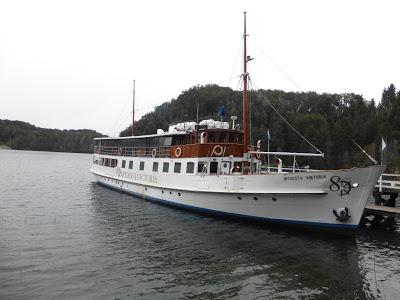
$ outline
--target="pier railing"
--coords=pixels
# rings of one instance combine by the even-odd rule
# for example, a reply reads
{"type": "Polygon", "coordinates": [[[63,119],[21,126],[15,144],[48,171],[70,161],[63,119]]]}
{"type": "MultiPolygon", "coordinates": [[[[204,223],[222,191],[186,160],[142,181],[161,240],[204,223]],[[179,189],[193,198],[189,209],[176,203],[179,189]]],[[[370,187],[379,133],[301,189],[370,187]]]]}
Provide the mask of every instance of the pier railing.
{"type": "Polygon", "coordinates": [[[400,191],[400,174],[382,174],[377,183],[375,187],[380,189],[378,190],[381,192],[384,190],[400,191]]]}

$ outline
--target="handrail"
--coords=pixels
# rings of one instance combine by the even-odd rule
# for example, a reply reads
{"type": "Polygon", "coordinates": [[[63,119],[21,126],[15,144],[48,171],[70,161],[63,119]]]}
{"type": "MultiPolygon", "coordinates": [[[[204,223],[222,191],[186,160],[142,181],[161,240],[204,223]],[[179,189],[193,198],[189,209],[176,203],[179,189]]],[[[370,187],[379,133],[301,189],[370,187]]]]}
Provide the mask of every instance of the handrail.
{"type": "Polygon", "coordinates": [[[396,190],[400,190],[400,174],[382,174],[378,180],[376,185],[374,186],[377,187],[378,187],[380,192],[384,189],[396,190]],[[399,179],[391,180],[387,179],[387,177],[397,178],[399,179]]]}
{"type": "Polygon", "coordinates": [[[400,174],[383,174],[380,176],[386,176],[395,177],[399,177],[400,179],[400,174]]]}
{"type": "Polygon", "coordinates": [[[170,151],[171,147],[167,146],[168,147],[104,147],[94,146],[94,152],[98,154],[117,156],[140,157],[152,157],[152,149],[156,149],[156,157],[170,157],[170,151]]]}
{"type": "Polygon", "coordinates": [[[324,157],[324,153],[305,153],[287,152],[279,152],[261,151],[249,151],[249,153],[254,154],[268,154],[272,155],[291,156],[309,156],[324,157]]]}

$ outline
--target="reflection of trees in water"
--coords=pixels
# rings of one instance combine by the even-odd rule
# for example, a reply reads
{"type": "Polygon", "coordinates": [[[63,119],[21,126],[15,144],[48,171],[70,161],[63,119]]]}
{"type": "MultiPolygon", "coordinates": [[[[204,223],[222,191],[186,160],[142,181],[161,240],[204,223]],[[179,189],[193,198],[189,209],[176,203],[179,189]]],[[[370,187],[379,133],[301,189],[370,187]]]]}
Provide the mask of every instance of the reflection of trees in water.
{"type": "Polygon", "coordinates": [[[360,257],[359,248],[354,238],[334,238],[330,235],[305,233],[291,230],[270,229],[265,226],[220,219],[182,211],[147,202],[137,198],[106,189],[95,184],[91,187],[92,193],[91,203],[93,210],[92,224],[95,236],[104,252],[112,258],[110,263],[114,264],[116,258],[124,272],[145,295],[165,294],[178,297],[184,295],[195,295],[206,297],[262,296],[266,297],[315,296],[319,295],[330,298],[365,298],[370,291],[364,291],[367,280],[359,268],[360,257]]]}

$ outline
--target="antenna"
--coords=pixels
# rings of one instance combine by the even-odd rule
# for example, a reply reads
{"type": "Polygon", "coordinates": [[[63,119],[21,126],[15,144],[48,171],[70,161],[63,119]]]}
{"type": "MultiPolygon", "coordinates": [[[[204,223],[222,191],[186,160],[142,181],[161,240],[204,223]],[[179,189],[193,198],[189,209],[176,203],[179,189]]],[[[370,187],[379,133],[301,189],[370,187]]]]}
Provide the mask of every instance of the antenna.
{"type": "Polygon", "coordinates": [[[197,103],[196,119],[196,121],[197,125],[199,122],[199,103],[197,103]]]}
{"type": "Polygon", "coordinates": [[[132,119],[131,134],[133,137],[134,133],[134,123],[135,107],[135,80],[133,80],[133,91],[132,108],[132,119]]]}

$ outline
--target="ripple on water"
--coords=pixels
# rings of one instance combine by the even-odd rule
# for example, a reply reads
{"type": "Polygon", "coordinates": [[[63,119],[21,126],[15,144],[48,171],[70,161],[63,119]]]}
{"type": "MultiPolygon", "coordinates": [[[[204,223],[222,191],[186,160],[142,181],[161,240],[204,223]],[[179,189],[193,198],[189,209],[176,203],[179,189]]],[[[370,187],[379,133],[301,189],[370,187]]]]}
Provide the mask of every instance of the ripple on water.
{"type": "Polygon", "coordinates": [[[0,151],[0,184],[0,201],[0,298],[26,298],[55,299],[88,298],[99,299],[130,298],[153,299],[225,299],[234,298],[245,299],[320,298],[351,299],[378,298],[395,299],[400,293],[399,233],[364,231],[354,239],[340,239],[317,235],[210,217],[178,210],[146,202],[140,199],[106,189],[95,184],[89,171],[91,155],[19,151],[0,151]]]}

